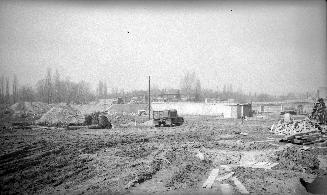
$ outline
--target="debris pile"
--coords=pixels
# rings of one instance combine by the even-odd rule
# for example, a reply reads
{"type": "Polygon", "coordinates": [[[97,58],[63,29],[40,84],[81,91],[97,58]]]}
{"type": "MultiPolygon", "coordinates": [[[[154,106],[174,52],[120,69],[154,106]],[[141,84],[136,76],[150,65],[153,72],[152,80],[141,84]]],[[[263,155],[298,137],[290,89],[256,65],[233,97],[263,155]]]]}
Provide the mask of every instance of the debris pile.
{"type": "Polygon", "coordinates": [[[279,135],[285,135],[287,136],[280,140],[282,142],[287,142],[295,144],[306,145],[312,144],[316,143],[316,145],[321,146],[327,146],[327,138],[326,129],[323,127],[307,118],[304,120],[290,120],[289,122],[285,122],[283,119],[279,121],[277,125],[273,124],[270,130],[273,133],[279,135]]]}
{"type": "Polygon", "coordinates": [[[60,104],[52,108],[46,113],[38,120],[36,122],[37,124],[44,125],[52,126],[54,125],[58,126],[72,124],[83,124],[84,120],[84,116],[81,113],[81,112],[75,109],[69,105],[64,104],[60,104]]]}
{"type": "Polygon", "coordinates": [[[316,123],[307,118],[303,120],[292,120],[286,121],[283,119],[279,120],[277,124],[273,124],[271,128],[270,127],[270,132],[279,135],[293,135],[299,133],[309,132],[316,131],[320,131],[321,129],[321,127],[316,123]]]}
{"type": "Polygon", "coordinates": [[[316,103],[315,103],[311,114],[310,117],[311,120],[315,120],[316,121],[320,124],[327,124],[327,113],[326,106],[323,99],[321,98],[320,97],[316,103]]]}
{"type": "Polygon", "coordinates": [[[312,132],[303,133],[299,133],[294,135],[288,136],[280,140],[283,142],[289,142],[295,144],[304,145],[315,144],[318,146],[322,147],[326,147],[327,145],[327,136],[326,134],[319,131],[310,131],[312,132]]]}

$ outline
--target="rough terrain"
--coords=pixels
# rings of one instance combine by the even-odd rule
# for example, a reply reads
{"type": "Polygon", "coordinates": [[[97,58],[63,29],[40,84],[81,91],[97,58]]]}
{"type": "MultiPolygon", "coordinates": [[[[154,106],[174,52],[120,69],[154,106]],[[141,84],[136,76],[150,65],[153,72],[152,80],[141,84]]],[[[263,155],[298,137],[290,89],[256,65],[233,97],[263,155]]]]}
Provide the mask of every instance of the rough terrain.
{"type": "MultiPolygon", "coordinates": [[[[278,142],[281,137],[270,133],[268,128],[278,119],[251,119],[242,124],[240,120],[228,119],[218,119],[214,117],[185,117],[185,124],[178,127],[163,127],[157,128],[139,125],[135,126],[116,126],[112,129],[92,129],[66,130],[62,128],[50,127],[36,127],[32,129],[16,129],[4,128],[0,130],[0,186],[1,194],[23,193],[32,194],[42,194],[46,193],[55,194],[92,194],[96,193],[139,194],[149,194],[156,193],[160,194],[189,193],[221,193],[219,182],[215,182],[211,189],[205,189],[201,186],[207,179],[211,170],[222,165],[229,165],[237,178],[251,194],[290,194],[307,193],[299,181],[301,177],[310,183],[316,176],[325,175],[326,171],[321,162],[327,153],[327,148],[318,148],[313,145],[303,150],[303,146],[283,143],[278,142]],[[267,161],[280,163],[270,169],[245,167],[246,163],[267,161]],[[198,156],[199,152],[205,157],[203,161],[198,156]]],[[[220,183],[231,184],[234,195],[240,193],[233,182],[227,179],[220,183]]]]}

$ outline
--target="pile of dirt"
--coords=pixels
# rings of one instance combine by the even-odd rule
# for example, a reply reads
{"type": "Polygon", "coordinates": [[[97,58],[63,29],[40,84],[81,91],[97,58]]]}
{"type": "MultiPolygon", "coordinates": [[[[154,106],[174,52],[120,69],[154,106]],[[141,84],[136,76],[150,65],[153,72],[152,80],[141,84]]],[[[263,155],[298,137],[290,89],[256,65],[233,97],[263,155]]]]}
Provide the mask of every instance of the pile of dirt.
{"type": "Polygon", "coordinates": [[[296,147],[286,147],[286,148],[280,151],[276,151],[276,159],[279,164],[273,168],[276,169],[280,169],[293,170],[302,172],[304,171],[308,173],[312,173],[315,170],[319,169],[319,161],[316,154],[313,153],[309,150],[305,151],[300,149],[296,147]]]}
{"type": "Polygon", "coordinates": [[[291,135],[295,134],[300,133],[315,131],[320,131],[321,129],[320,125],[311,120],[307,118],[303,120],[291,120],[287,122],[283,119],[279,120],[277,124],[273,124],[271,128],[270,127],[270,132],[279,135],[291,135]]]}
{"type": "Polygon", "coordinates": [[[36,122],[37,124],[44,125],[49,125],[51,126],[56,125],[56,126],[72,124],[82,124],[84,121],[84,117],[81,113],[81,112],[69,105],[64,104],[60,104],[58,105],[53,107],[38,120],[36,122]]]}
{"type": "Polygon", "coordinates": [[[31,116],[36,118],[41,116],[43,114],[50,110],[52,107],[53,106],[42,102],[19,102],[14,104],[9,108],[14,112],[13,116],[16,117],[29,117],[31,116]]]}

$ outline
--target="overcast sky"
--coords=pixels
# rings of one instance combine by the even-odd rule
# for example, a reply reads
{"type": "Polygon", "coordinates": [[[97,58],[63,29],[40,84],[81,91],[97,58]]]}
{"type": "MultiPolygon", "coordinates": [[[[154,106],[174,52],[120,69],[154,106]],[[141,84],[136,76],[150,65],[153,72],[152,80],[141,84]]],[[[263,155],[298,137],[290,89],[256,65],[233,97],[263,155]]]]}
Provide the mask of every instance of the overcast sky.
{"type": "Polygon", "coordinates": [[[221,90],[224,84],[231,83],[234,89],[242,87],[243,91],[264,92],[275,94],[284,94],[292,91],[297,92],[310,91],[320,86],[326,86],[327,81],[326,48],[326,1],[320,1],[274,1],[265,1],[260,3],[256,1],[214,2],[200,3],[181,1],[177,4],[172,2],[142,3],[125,2],[120,4],[114,2],[106,3],[100,1],[96,4],[68,1],[45,1],[0,1],[0,74],[11,75],[16,73],[20,83],[33,85],[44,76],[47,68],[58,69],[64,77],[69,76],[72,81],[85,80],[95,86],[99,79],[106,81],[109,86],[127,89],[147,89],[147,76],[151,75],[153,83],[159,87],[176,88],[180,86],[180,78],[187,71],[195,71],[201,81],[203,87],[216,89],[218,85],[221,90]]]}

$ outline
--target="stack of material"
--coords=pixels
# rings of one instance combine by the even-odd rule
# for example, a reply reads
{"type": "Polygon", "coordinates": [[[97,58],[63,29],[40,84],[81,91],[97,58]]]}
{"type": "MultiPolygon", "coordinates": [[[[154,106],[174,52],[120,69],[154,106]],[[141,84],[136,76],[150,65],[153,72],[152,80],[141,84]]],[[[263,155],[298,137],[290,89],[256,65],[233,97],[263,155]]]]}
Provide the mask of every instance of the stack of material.
{"type": "Polygon", "coordinates": [[[285,142],[287,142],[295,144],[304,145],[315,144],[322,147],[326,147],[327,145],[327,135],[324,133],[320,131],[313,131],[311,132],[304,133],[300,133],[293,135],[287,136],[280,141],[285,142]]]}
{"type": "Polygon", "coordinates": [[[283,121],[285,120],[280,120],[276,126],[275,124],[271,127],[270,131],[275,134],[281,135],[285,135],[287,136],[280,141],[284,142],[288,142],[291,143],[304,145],[315,144],[323,147],[327,146],[327,138],[326,129],[323,127],[307,118],[304,120],[291,120],[288,122],[283,121]]]}
{"type": "Polygon", "coordinates": [[[320,126],[316,123],[307,118],[303,120],[291,120],[287,122],[283,119],[278,122],[277,124],[273,124],[270,130],[270,132],[271,132],[278,135],[295,135],[293,134],[308,132],[319,131],[321,130],[320,126]]]}
{"type": "Polygon", "coordinates": [[[320,124],[327,124],[327,112],[325,104],[322,98],[320,98],[314,105],[313,110],[310,116],[310,119],[317,121],[320,124]]]}
{"type": "Polygon", "coordinates": [[[48,112],[43,115],[40,119],[36,121],[37,124],[44,125],[59,125],[78,124],[83,124],[84,120],[84,116],[81,113],[81,112],[75,109],[69,105],[61,104],[63,105],[58,105],[49,110],[48,112]]]}

